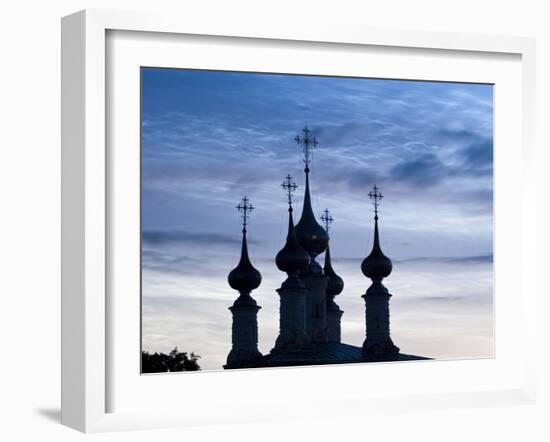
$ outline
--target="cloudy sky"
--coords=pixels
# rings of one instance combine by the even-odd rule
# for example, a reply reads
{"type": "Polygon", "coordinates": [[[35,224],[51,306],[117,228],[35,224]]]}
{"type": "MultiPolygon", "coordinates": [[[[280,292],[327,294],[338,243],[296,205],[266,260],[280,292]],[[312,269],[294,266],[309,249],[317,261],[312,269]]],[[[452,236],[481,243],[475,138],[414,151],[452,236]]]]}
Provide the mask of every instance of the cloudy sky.
{"type": "Polygon", "coordinates": [[[240,218],[235,206],[245,194],[255,207],[249,224],[249,248],[252,261],[263,275],[262,285],[252,294],[262,307],[259,313],[260,350],[267,353],[274,344],[278,327],[278,288],[285,277],[275,266],[274,257],[285,242],[287,207],[280,183],[289,172],[300,187],[296,193],[297,219],[301,211],[304,179],[301,150],[292,139],[307,123],[320,143],[313,156],[311,176],[313,208],[319,214],[328,207],[335,220],[331,228],[331,248],[335,270],[345,279],[344,292],[335,299],[344,311],[342,326],[343,342],[360,346],[364,338],[364,304],[361,296],[370,283],[360,272],[360,263],[372,247],[373,211],[367,195],[372,185],[377,184],[385,195],[380,210],[381,248],[394,262],[394,271],[384,283],[391,290],[392,336],[403,352],[438,358],[492,357],[493,353],[493,244],[492,240],[493,88],[488,85],[198,71],[143,68],[142,73],[142,168],[143,350],[165,352],[176,346],[179,350],[198,353],[202,369],[221,369],[230,348],[231,313],[227,309],[238,295],[227,284],[227,273],[238,263],[241,235],[240,218]]]}

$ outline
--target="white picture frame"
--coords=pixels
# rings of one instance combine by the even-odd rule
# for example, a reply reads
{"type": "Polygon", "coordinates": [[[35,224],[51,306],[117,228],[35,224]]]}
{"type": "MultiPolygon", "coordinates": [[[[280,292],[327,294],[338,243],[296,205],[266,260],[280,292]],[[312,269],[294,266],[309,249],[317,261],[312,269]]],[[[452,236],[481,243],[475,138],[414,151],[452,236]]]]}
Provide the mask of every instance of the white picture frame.
{"type": "MultiPolygon", "coordinates": [[[[159,16],[149,14],[88,10],[65,17],[62,22],[62,275],[62,423],[85,432],[207,424],[215,422],[242,422],[281,419],[298,416],[325,417],[324,405],[327,400],[338,401],[339,414],[366,414],[375,410],[399,411],[414,408],[446,408],[532,402],[534,393],[534,368],[528,354],[535,354],[534,323],[527,318],[535,317],[536,306],[533,270],[528,267],[526,257],[536,255],[535,222],[534,146],[535,48],[533,39],[395,30],[360,29],[334,25],[274,24],[255,22],[212,22],[206,19],[159,16]],[[459,392],[431,391],[426,394],[377,394],[376,401],[362,393],[338,396],[338,391],[325,398],[310,398],[307,412],[299,406],[283,408],[275,400],[272,407],[260,406],[234,397],[235,407],[229,410],[227,404],[214,398],[197,406],[195,412],[177,407],[134,411],[109,411],[108,397],[111,388],[109,373],[112,356],[107,338],[112,320],[108,295],[111,288],[108,270],[108,254],[112,231],[107,228],[113,200],[109,192],[106,120],[108,87],[106,75],[108,56],[106,36],[109,31],[155,32],[165,35],[197,35],[293,42],[362,46],[468,52],[480,57],[484,54],[509,54],[519,58],[521,65],[521,121],[517,121],[521,147],[517,147],[522,167],[516,174],[521,174],[522,186],[518,190],[522,209],[517,211],[517,223],[521,228],[516,239],[517,254],[514,262],[520,267],[517,284],[522,312],[516,319],[523,347],[518,354],[518,365],[508,381],[486,389],[472,382],[459,392]]],[[[303,375],[290,368],[267,373],[246,375],[265,382],[265,376],[283,376],[288,383],[290,378],[303,375]]],[[[359,377],[365,366],[359,365],[347,371],[347,375],[359,377]]],[[[243,372],[231,373],[231,383],[244,383],[243,372]]],[[[496,256],[509,253],[496,242],[496,256]]],[[[214,386],[225,382],[207,374],[214,386]]]]}

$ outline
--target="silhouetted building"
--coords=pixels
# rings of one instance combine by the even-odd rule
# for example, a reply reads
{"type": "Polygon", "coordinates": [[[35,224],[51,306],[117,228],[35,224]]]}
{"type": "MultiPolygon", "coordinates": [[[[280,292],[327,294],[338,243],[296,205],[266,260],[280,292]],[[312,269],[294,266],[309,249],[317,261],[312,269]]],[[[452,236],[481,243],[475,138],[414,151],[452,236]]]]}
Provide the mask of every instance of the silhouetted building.
{"type": "Polygon", "coordinates": [[[373,282],[364,295],[366,313],[365,318],[366,338],[362,347],[341,343],[341,320],[343,312],[333,299],[343,291],[344,281],[336,273],[332,265],[328,231],[333,219],[326,208],[321,218],[324,228],[317,222],[312,208],[309,176],[312,150],[319,144],[306,126],[302,136],[296,136],[295,141],[303,148],[305,168],[305,191],[301,218],[295,227],[293,220],[292,193],[297,187],[289,174],[282,185],[288,197],[288,230],[286,242],[277,255],[275,261],[278,268],[288,275],[277,291],[280,298],[280,321],[279,334],[272,350],[264,356],[258,351],[257,312],[260,308],[249,294],[260,285],[261,275],[250,263],[246,245],[246,227],[247,215],[252,208],[246,198],[237,208],[243,212],[243,246],[240,263],[229,275],[229,284],[241,294],[231,308],[233,316],[232,340],[233,346],[224,369],[241,368],[312,365],[424,359],[428,358],[400,353],[390,338],[389,305],[390,294],[381,281],[392,272],[392,261],[384,255],[380,246],[378,222],[378,205],[382,196],[376,185],[368,195],[374,201],[375,217],[373,248],[370,254],[362,261],[361,270],[373,282]],[[324,268],[316,262],[316,257],[325,251],[324,268]]]}
{"type": "Polygon", "coordinates": [[[258,331],[257,314],[260,307],[252,297],[250,293],[261,285],[261,274],[251,263],[248,255],[247,232],[248,213],[254,209],[245,196],[237,208],[242,214],[243,223],[241,256],[238,265],[229,273],[228,278],[229,285],[240,293],[230,309],[233,317],[232,332],[232,348],[227,359],[227,363],[223,368],[239,368],[255,362],[262,356],[258,349],[258,331]]]}
{"type": "Polygon", "coordinates": [[[375,221],[373,247],[371,252],[362,262],[361,269],[364,275],[372,280],[372,284],[363,296],[366,308],[366,338],[363,344],[363,353],[366,358],[377,360],[394,360],[399,357],[399,348],[394,345],[390,335],[390,325],[389,300],[391,296],[387,288],[382,284],[382,280],[390,274],[393,266],[391,260],[383,254],[379,242],[378,219],[378,202],[383,197],[375,184],[369,195],[374,201],[375,213],[375,221]]]}

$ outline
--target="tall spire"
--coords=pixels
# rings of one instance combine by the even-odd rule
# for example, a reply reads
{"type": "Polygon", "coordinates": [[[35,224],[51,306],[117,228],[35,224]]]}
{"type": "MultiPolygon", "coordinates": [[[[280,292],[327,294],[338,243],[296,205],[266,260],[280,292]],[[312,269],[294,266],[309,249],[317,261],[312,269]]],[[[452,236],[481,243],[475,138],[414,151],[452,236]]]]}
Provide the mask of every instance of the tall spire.
{"type": "Polygon", "coordinates": [[[381,251],[378,226],[378,205],[383,196],[376,185],[368,195],[373,202],[375,215],[373,220],[375,221],[373,247],[371,253],[363,261],[361,267],[363,274],[372,280],[372,284],[362,296],[365,301],[366,337],[363,346],[363,356],[370,361],[376,360],[380,361],[397,360],[399,356],[399,349],[393,342],[390,336],[390,324],[389,301],[391,295],[386,287],[382,284],[382,280],[392,272],[392,261],[381,251]]]}
{"type": "Polygon", "coordinates": [[[259,271],[253,267],[249,259],[247,241],[247,228],[249,215],[253,208],[246,195],[236,207],[242,217],[242,243],[240,260],[237,266],[229,273],[228,278],[229,285],[239,292],[239,296],[229,308],[232,314],[232,347],[228,355],[226,364],[224,368],[228,369],[245,368],[257,362],[262,356],[258,349],[258,331],[257,314],[260,308],[250,294],[252,290],[258,288],[262,279],[259,271]]]}
{"type": "Polygon", "coordinates": [[[313,269],[320,272],[320,268],[314,260],[315,257],[326,250],[328,243],[328,234],[318,223],[314,215],[311,202],[309,175],[310,170],[309,166],[311,162],[313,149],[317,147],[318,143],[316,138],[311,133],[307,126],[302,129],[303,135],[297,135],[295,138],[296,143],[302,147],[303,153],[303,159],[305,166],[305,193],[302,214],[300,219],[296,226],[296,235],[301,245],[310,255],[312,259],[313,269]]]}
{"type": "MultiPolygon", "coordinates": [[[[328,284],[326,289],[327,299],[328,302],[333,301],[335,296],[341,293],[344,287],[344,283],[341,277],[337,275],[332,266],[330,250],[330,241],[325,253],[324,272],[325,275],[328,279],[328,284]]],[[[334,220],[329,211],[325,208],[320,218],[324,225],[328,235],[330,225],[334,220]]]]}
{"type": "MultiPolygon", "coordinates": [[[[340,276],[336,274],[332,266],[330,247],[330,240],[325,253],[325,259],[323,271],[327,281],[325,292],[326,298],[326,324],[327,330],[326,334],[328,342],[332,342],[341,343],[341,319],[343,312],[338,305],[334,302],[335,297],[341,293],[344,287],[344,282],[340,276]]],[[[326,208],[320,218],[328,235],[330,226],[334,219],[326,208]]]]}
{"type": "Polygon", "coordinates": [[[291,176],[288,174],[284,181],[281,185],[287,194],[289,208],[288,211],[288,230],[286,242],[284,246],[278,253],[276,257],[276,264],[278,268],[288,274],[288,278],[285,284],[298,283],[297,277],[298,273],[307,269],[310,262],[310,258],[308,254],[299,243],[296,236],[293,218],[292,194],[298,186],[294,183],[291,176]]]}
{"type": "Polygon", "coordinates": [[[278,253],[276,257],[276,265],[281,271],[286,272],[288,276],[277,291],[280,297],[279,324],[279,333],[272,353],[284,349],[294,349],[301,348],[310,341],[307,334],[306,323],[306,297],[308,290],[299,277],[299,273],[304,271],[308,268],[310,261],[310,256],[300,245],[296,237],[293,219],[292,194],[298,186],[292,180],[292,176],[288,175],[281,185],[287,195],[288,201],[288,232],[285,245],[278,253]]]}
{"type": "Polygon", "coordinates": [[[234,289],[240,292],[241,295],[237,301],[255,303],[252,297],[250,297],[250,292],[260,286],[262,277],[260,273],[252,264],[248,255],[247,236],[247,230],[248,220],[250,213],[254,208],[250,203],[246,195],[236,207],[241,214],[242,218],[242,243],[240,260],[237,266],[229,273],[228,278],[229,285],[234,289]]]}
{"type": "Polygon", "coordinates": [[[368,195],[373,202],[375,213],[374,219],[375,221],[373,247],[371,253],[362,262],[361,268],[364,275],[373,280],[373,285],[369,290],[372,288],[381,289],[388,291],[380,282],[392,272],[392,262],[382,251],[380,245],[378,223],[378,207],[383,195],[379,192],[379,188],[375,185],[372,190],[368,195]]]}

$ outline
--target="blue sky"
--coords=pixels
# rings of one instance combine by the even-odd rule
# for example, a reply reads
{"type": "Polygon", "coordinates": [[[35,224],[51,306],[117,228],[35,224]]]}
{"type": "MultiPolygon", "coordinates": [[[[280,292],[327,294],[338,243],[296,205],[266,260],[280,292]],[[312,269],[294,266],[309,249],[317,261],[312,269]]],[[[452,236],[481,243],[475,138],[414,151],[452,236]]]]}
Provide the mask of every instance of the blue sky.
{"type": "Polygon", "coordinates": [[[176,70],[147,68],[142,70],[142,203],[143,271],[143,349],[164,352],[177,345],[181,350],[199,352],[203,368],[220,368],[229,349],[231,316],[228,309],[236,295],[226,283],[227,273],[238,263],[241,219],[234,207],[245,193],[256,207],[249,228],[251,259],[265,279],[254,295],[263,308],[260,312],[260,350],[269,351],[277,334],[278,300],[275,290],[285,277],[274,267],[274,256],[283,245],[286,232],[286,201],[279,184],[290,172],[297,182],[296,207],[301,208],[304,176],[300,149],[292,139],[306,123],[314,132],[320,144],[314,153],[311,172],[314,211],[319,214],[327,206],[335,219],[331,229],[331,248],[335,269],[345,280],[345,290],[336,300],[344,310],[343,339],[350,344],[361,345],[364,329],[363,293],[370,283],[359,271],[359,261],[370,252],[372,236],[372,208],[367,195],[372,185],[377,183],[385,196],[380,210],[382,248],[394,260],[394,271],[386,283],[392,293],[392,334],[403,351],[441,358],[492,356],[492,162],[493,88],[487,85],[176,70]]]}

